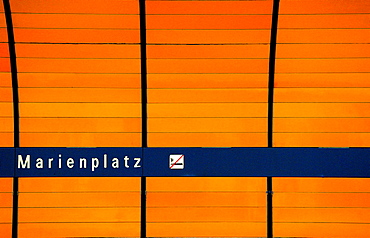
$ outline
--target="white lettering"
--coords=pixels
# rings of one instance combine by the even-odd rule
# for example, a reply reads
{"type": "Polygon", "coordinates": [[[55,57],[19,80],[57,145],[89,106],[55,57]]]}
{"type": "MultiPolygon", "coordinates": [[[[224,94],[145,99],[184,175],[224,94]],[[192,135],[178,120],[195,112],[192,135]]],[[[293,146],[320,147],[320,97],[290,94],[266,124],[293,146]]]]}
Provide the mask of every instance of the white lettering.
{"type": "Polygon", "coordinates": [[[97,169],[99,165],[99,159],[97,158],[92,158],[92,171],[95,171],[96,167],[97,169]]]}
{"type": "Polygon", "coordinates": [[[74,159],[72,158],[68,158],[67,161],[67,167],[71,169],[74,167],[74,159]]]}
{"type": "Polygon", "coordinates": [[[86,169],[87,165],[87,161],[86,158],[80,158],[80,168],[82,168],[86,169]]]}
{"type": "Polygon", "coordinates": [[[119,162],[118,158],[113,158],[112,161],[112,167],[117,169],[118,167],[119,169],[119,162]]]}
{"type": "Polygon", "coordinates": [[[107,154],[104,154],[104,168],[107,168],[107,154]]]}
{"type": "Polygon", "coordinates": [[[134,159],[136,162],[134,166],[134,168],[139,168],[142,166],[140,164],[141,158],[134,158],[134,159]]]}
{"type": "Polygon", "coordinates": [[[25,169],[25,168],[29,169],[30,167],[30,155],[27,155],[25,161],[23,161],[22,155],[18,155],[18,169],[21,168],[25,169]]]}
{"type": "Polygon", "coordinates": [[[42,158],[38,158],[36,161],[36,168],[41,169],[43,169],[43,159],[42,158]]]}
{"type": "Polygon", "coordinates": [[[49,169],[53,166],[52,165],[53,158],[49,158],[48,161],[48,167],[49,169]]]}
{"type": "Polygon", "coordinates": [[[125,163],[125,167],[128,168],[129,168],[129,163],[128,165],[129,158],[130,157],[126,156],[124,158],[125,163]]]}

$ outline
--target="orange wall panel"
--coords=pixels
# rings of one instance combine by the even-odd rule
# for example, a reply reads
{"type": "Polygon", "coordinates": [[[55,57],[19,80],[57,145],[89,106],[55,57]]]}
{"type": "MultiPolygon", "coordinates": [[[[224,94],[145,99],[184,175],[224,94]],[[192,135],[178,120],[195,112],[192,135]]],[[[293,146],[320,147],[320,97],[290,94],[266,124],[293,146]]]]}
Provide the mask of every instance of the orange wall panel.
{"type": "Polygon", "coordinates": [[[208,102],[219,103],[232,103],[255,102],[267,102],[267,99],[264,97],[267,93],[267,89],[257,89],[254,88],[250,89],[148,89],[148,97],[151,103],[191,103],[204,103],[208,102]]]}
{"type": "Polygon", "coordinates": [[[275,88],[283,87],[287,88],[300,87],[314,87],[312,88],[319,87],[317,88],[324,87],[348,87],[346,88],[353,87],[370,87],[370,83],[368,79],[368,73],[360,73],[355,72],[351,73],[326,73],[304,74],[299,73],[293,74],[288,73],[284,74],[276,74],[275,79],[276,79],[275,84],[275,88]],[[356,80],[352,80],[350,79],[356,78],[356,80]]]}
{"type": "Polygon", "coordinates": [[[43,133],[51,132],[58,133],[69,132],[73,133],[80,132],[90,132],[92,131],[102,133],[125,132],[130,133],[134,132],[139,133],[141,132],[141,118],[22,118],[20,119],[22,126],[22,131],[30,133],[45,132],[43,133]]]}
{"type": "Polygon", "coordinates": [[[370,5],[368,1],[358,0],[350,1],[342,0],[336,1],[338,0],[330,0],[316,1],[314,2],[310,0],[284,0],[280,6],[279,13],[282,14],[322,14],[345,13],[370,13],[370,5]]]}
{"type": "Polygon", "coordinates": [[[140,103],[140,81],[139,6],[137,1],[112,1],[108,3],[98,0],[93,3],[83,0],[60,3],[60,1],[51,0],[46,3],[37,1],[26,1],[21,4],[17,2],[11,2],[13,14],[14,30],[17,54],[17,62],[19,78],[21,145],[42,147],[49,146],[114,146],[141,146],[141,137],[137,122],[141,114],[140,103]],[[47,126],[40,130],[40,124],[44,121],[47,126]],[[115,118],[115,123],[107,125],[115,118]],[[78,125],[85,125],[77,130],[78,125]],[[138,118],[134,121],[127,118],[138,118]],[[30,129],[35,121],[34,129],[30,129]],[[57,122],[56,118],[63,118],[57,122]]]}
{"type": "MultiPolygon", "coordinates": [[[[9,238],[11,237],[12,227],[12,208],[13,196],[12,194],[13,190],[12,185],[13,187],[13,182],[12,178],[0,178],[0,237],[9,238]]],[[[2,146],[1,144],[0,142],[0,146],[2,146]]]]}
{"type": "Polygon", "coordinates": [[[370,51],[368,44],[370,32],[367,22],[369,18],[370,5],[365,1],[343,1],[339,4],[334,0],[316,1],[307,1],[287,0],[281,2],[278,35],[275,87],[275,100],[274,146],[312,147],[364,147],[368,146],[369,131],[366,121],[368,116],[365,112],[369,102],[368,70],[370,51]]]}
{"type": "Polygon", "coordinates": [[[114,223],[113,222],[109,223],[45,223],[20,223],[18,230],[19,237],[24,238],[34,238],[41,237],[45,238],[56,237],[104,237],[106,236],[111,237],[119,237],[123,235],[126,237],[139,237],[139,224],[135,222],[134,223],[128,222],[119,222],[114,223]]]}
{"type": "Polygon", "coordinates": [[[13,28],[48,29],[52,28],[55,29],[82,29],[86,28],[105,29],[139,29],[139,18],[135,15],[120,15],[98,14],[68,14],[68,21],[66,21],[66,15],[62,13],[56,14],[20,14],[14,13],[13,18],[15,23],[13,28]]]}
{"type": "Polygon", "coordinates": [[[27,43],[31,42],[52,43],[116,43],[139,43],[139,30],[112,30],[110,29],[106,30],[86,29],[23,29],[17,28],[14,29],[15,39],[16,42],[27,43]]]}
{"type": "Polygon", "coordinates": [[[140,99],[141,91],[138,89],[100,88],[48,88],[19,88],[20,102],[28,102],[32,103],[39,102],[47,102],[52,103],[54,102],[69,103],[79,102],[92,103],[140,103],[140,99]]]}
{"type": "Polygon", "coordinates": [[[267,133],[247,133],[249,132],[238,133],[234,132],[230,133],[216,133],[218,132],[210,133],[198,133],[194,132],[190,133],[178,133],[174,132],[168,133],[169,132],[163,133],[149,132],[148,134],[149,146],[152,147],[267,147],[267,133]]]}
{"type": "Polygon", "coordinates": [[[20,132],[21,144],[22,147],[87,147],[97,147],[95,146],[104,147],[140,147],[141,133],[128,133],[124,132],[112,133],[86,132],[88,133],[59,133],[61,132],[53,133],[52,132],[44,133],[42,132],[34,133],[20,132]]]}
{"type": "Polygon", "coordinates": [[[94,74],[90,73],[76,74],[65,72],[67,73],[18,73],[19,87],[46,87],[51,88],[55,87],[66,88],[84,88],[88,87],[95,88],[140,88],[140,74],[94,74]]]}
{"type": "Polygon", "coordinates": [[[267,74],[206,74],[191,74],[190,78],[188,74],[152,74],[148,75],[148,88],[162,88],[160,89],[169,88],[186,88],[190,89],[199,88],[215,88],[219,89],[230,88],[266,88],[268,84],[267,80],[268,76],[267,74]]]}
{"type": "Polygon", "coordinates": [[[32,58],[65,59],[91,59],[138,59],[139,57],[138,53],[140,49],[138,45],[116,45],[104,44],[88,45],[78,44],[74,45],[72,44],[68,45],[56,44],[18,44],[17,47],[17,58],[32,58]]]}
{"type": "Polygon", "coordinates": [[[116,236],[135,237],[139,236],[140,224],[139,225],[140,213],[140,178],[21,178],[19,186],[19,233],[20,237],[42,237],[67,237],[76,236],[85,237],[116,236]]]}
{"type": "Polygon", "coordinates": [[[192,117],[256,117],[266,117],[267,111],[267,103],[193,103],[178,103],[164,104],[154,103],[148,105],[148,110],[150,117],[185,117],[183,118],[192,117]]]}
{"type": "Polygon", "coordinates": [[[286,132],[291,133],[298,133],[302,132],[311,133],[318,133],[323,132],[328,133],[365,133],[370,132],[370,118],[341,118],[339,121],[338,118],[275,118],[274,123],[275,133],[282,133],[286,132]]]}
{"type": "Polygon", "coordinates": [[[147,18],[148,23],[146,28],[150,30],[155,29],[161,29],[165,30],[172,29],[190,30],[197,29],[201,30],[206,29],[225,29],[229,30],[234,29],[238,30],[243,29],[269,29],[270,25],[270,19],[263,15],[148,15],[147,18]]]}
{"type": "Polygon", "coordinates": [[[212,236],[217,237],[222,236],[245,237],[260,236],[264,236],[264,231],[266,211],[265,199],[265,179],[261,178],[189,178],[147,178],[147,185],[148,192],[147,203],[147,228],[148,236],[163,237],[191,237],[212,236]]]}
{"type": "Polygon", "coordinates": [[[183,15],[192,14],[252,14],[271,14],[272,4],[272,0],[262,1],[208,1],[196,1],[196,3],[193,1],[169,1],[147,0],[147,14],[179,14],[183,15]]]}
{"type": "Polygon", "coordinates": [[[119,60],[111,59],[47,59],[31,58],[25,59],[21,58],[17,62],[21,72],[26,72],[63,73],[115,73],[119,74],[126,73],[139,73],[140,60],[131,59],[123,59],[119,60]]]}
{"type": "Polygon", "coordinates": [[[262,132],[267,133],[267,129],[266,125],[267,121],[267,118],[150,118],[148,121],[148,126],[150,130],[154,132],[181,132],[185,133],[191,131],[192,133],[207,132],[222,132],[226,133],[243,131],[244,132],[262,132]]]}
{"type": "Polygon", "coordinates": [[[197,30],[184,30],[180,31],[168,30],[147,30],[148,44],[159,44],[163,43],[176,44],[226,44],[244,44],[245,40],[243,39],[248,39],[248,43],[255,44],[268,44],[269,42],[270,30],[247,30],[243,31],[237,30],[205,30],[201,31],[197,30]]]}
{"type": "Polygon", "coordinates": [[[262,58],[267,59],[269,49],[268,45],[225,45],[203,45],[147,45],[148,53],[148,58],[155,59],[229,59],[262,58]]]}
{"type": "Polygon", "coordinates": [[[284,237],[298,237],[303,236],[308,237],[367,237],[367,231],[370,227],[368,209],[370,205],[368,198],[369,193],[368,184],[368,179],[344,178],[273,178],[274,190],[274,235],[284,237]]]}
{"type": "Polygon", "coordinates": [[[25,0],[20,2],[16,1],[11,2],[12,6],[12,11],[16,13],[75,13],[90,13],[113,14],[139,14],[138,10],[137,1],[133,0],[114,0],[107,2],[103,0],[95,0],[94,2],[87,0],[70,0],[62,2],[58,0],[50,0],[46,2],[43,0],[25,0]]]}
{"type": "Polygon", "coordinates": [[[140,117],[141,112],[138,103],[61,103],[57,104],[44,102],[45,103],[20,103],[20,109],[23,113],[20,117],[140,117]]]}
{"type": "Polygon", "coordinates": [[[189,59],[160,59],[156,60],[152,59],[148,59],[148,69],[150,74],[165,73],[179,73],[183,74],[202,73],[209,73],[213,74],[218,73],[260,73],[267,73],[267,59],[189,59]]]}

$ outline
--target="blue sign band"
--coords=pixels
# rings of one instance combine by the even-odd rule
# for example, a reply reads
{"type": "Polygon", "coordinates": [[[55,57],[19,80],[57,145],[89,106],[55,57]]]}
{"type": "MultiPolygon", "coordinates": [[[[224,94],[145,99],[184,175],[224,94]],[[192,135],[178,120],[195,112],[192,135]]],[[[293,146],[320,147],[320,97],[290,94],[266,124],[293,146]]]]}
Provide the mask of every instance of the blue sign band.
{"type": "Polygon", "coordinates": [[[349,177],[370,178],[370,148],[364,148],[184,148],[136,148],[0,148],[0,177],[138,177],[142,176],[153,177],[180,177],[185,176],[208,177],[336,177],[349,177]]]}

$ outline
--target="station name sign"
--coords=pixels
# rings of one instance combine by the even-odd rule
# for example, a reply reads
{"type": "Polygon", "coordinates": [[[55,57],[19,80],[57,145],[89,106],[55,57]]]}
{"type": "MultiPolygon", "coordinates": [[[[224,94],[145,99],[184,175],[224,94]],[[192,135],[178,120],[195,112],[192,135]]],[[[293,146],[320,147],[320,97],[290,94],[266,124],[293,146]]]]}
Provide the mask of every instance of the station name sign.
{"type": "Polygon", "coordinates": [[[0,177],[139,177],[143,176],[152,177],[184,177],[188,176],[203,177],[330,177],[359,177],[366,178],[370,177],[370,148],[364,148],[192,148],[186,147],[174,148],[170,147],[164,148],[116,147],[118,148],[0,148],[0,177]]]}

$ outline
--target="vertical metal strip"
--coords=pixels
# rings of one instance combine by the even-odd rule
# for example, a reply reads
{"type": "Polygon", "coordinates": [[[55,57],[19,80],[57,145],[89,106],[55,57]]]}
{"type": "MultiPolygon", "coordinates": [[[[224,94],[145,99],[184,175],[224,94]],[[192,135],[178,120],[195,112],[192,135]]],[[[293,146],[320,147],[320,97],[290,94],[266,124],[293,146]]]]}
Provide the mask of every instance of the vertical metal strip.
{"type": "MultiPolygon", "coordinates": [[[[270,47],[269,68],[269,72],[268,95],[268,147],[271,148],[273,147],[273,118],[274,96],[275,74],[276,48],[277,42],[278,14],[279,16],[279,8],[280,0],[274,0],[273,5],[272,19],[271,30],[270,47]]],[[[273,190],[272,177],[267,177],[267,238],[273,238],[273,190]]]]}
{"type": "Polygon", "coordinates": [[[145,13],[146,15],[145,4],[145,0],[139,0],[140,10],[140,39],[141,61],[141,99],[142,111],[141,109],[142,115],[142,147],[146,148],[148,144],[147,139],[147,56],[146,43],[147,45],[146,38],[146,18],[145,13]]]}
{"type": "MultiPolygon", "coordinates": [[[[18,148],[20,144],[19,113],[19,102],[18,85],[17,68],[16,55],[14,34],[12,18],[11,10],[9,0],[3,0],[3,3],[6,21],[7,27],[8,42],[10,62],[12,83],[13,105],[13,115],[14,133],[14,137],[13,142],[15,148],[18,148]]],[[[13,177],[13,198],[12,221],[12,238],[18,238],[18,192],[19,182],[17,177],[13,177]]]]}
{"type": "MultiPolygon", "coordinates": [[[[142,111],[141,109],[142,115],[142,148],[146,148],[148,146],[147,135],[147,75],[147,51],[146,47],[147,43],[146,36],[146,17],[145,0],[139,0],[140,22],[140,39],[141,61],[141,101],[142,111]]],[[[146,177],[142,176],[141,179],[141,223],[140,234],[141,238],[146,238],[146,177]]]]}
{"type": "Polygon", "coordinates": [[[267,238],[273,238],[273,198],[272,181],[272,177],[267,177],[267,238]]]}
{"type": "Polygon", "coordinates": [[[272,21],[271,31],[270,46],[269,68],[269,72],[268,95],[268,147],[273,147],[273,112],[274,96],[274,92],[275,70],[276,50],[277,34],[278,18],[279,10],[279,6],[280,0],[274,0],[273,6],[272,21]]]}
{"type": "Polygon", "coordinates": [[[8,39],[9,53],[10,59],[11,73],[12,83],[13,105],[13,109],[14,131],[14,147],[18,148],[20,144],[19,130],[19,102],[18,87],[17,66],[16,57],[15,44],[13,26],[11,11],[10,7],[9,0],[3,0],[4,10],[6,19],[8,39]]]}

